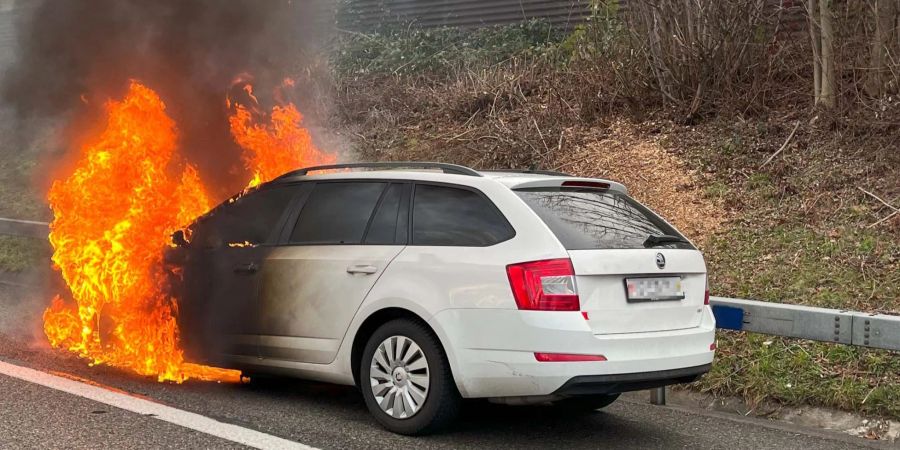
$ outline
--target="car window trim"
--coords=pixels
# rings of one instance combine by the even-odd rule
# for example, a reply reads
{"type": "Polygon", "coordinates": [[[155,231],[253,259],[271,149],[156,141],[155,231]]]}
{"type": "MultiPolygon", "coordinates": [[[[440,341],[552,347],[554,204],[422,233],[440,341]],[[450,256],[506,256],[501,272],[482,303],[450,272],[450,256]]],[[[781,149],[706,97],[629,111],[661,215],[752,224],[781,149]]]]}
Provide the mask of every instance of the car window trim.
{"type": "Polygon", "coordinates": [[[500,209],[496,205],[482,190],[472,186],[443,182],[424,181],[414,181],[410,199],[409,212],[408,237],[408,246],[425,247],[453,247],[476,248],[485,248],[494,246],[514,239],[517,235],[517,231],[500,209]],[[416,244],[414,241],[414,215],[416,186],[425,185],[460,189],[472,192],[479,196],[487,202],[505,223],[508,229],[512,231],[511,235],[506,239],[486,245],[469,246],[455,245],[428,245],[416,244]]]}
{"type": "Polygon", "coordinates": [[[400,208],[398,211],[397,220],[398,225],[395,230],[395,243],[405,246],[411,244],[411,225],[412,203],[412,197],[414,190],[414,183],[410,181],[405,181],[402,192],[400,208]],[[406,213],[405,226],[401,228],[400,223],[400,219],[404,213],[406,213]],[[402,229],[404,233],[401,240],[400,235],[402,229]]]}

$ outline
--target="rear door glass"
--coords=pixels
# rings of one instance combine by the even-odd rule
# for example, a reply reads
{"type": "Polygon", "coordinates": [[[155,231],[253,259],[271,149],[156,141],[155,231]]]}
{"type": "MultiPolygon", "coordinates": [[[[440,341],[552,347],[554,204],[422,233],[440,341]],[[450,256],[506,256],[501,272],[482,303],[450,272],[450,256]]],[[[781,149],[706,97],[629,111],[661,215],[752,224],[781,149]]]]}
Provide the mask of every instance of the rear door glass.
{"type": "Polygon", "coordinates": [[[373,212],[387,184],[383,182],[337,182],[333,183],[318,183],[303,207],[291,234],[289,242],[293,244],[360,244],[363,238],[373,212]]]}
{"type": "MultiPolygon", "coordinates": [[[[539,216],[568,250],[613,249],[634,249],[645,248],[643,242],[651,235],[666,235],[682,237],[675,229],[659,218],[648,209],[625,194],[617,191],[590,189],[557,189],[531,189],[515,191],[539,216]]],[[[676,242],[655,245],[654,248],[682,248],[690,249],[694,247],[688,243],[676,242]]]]}
{"type": "Polygon", "coordinates": [[[515,232],[501,213],[484,195],[471,190],[444,186],[420,184],[415,187],[413,206],[413,229],[412,244],[426,246],[489,246],[513,238],[515,232]]]}

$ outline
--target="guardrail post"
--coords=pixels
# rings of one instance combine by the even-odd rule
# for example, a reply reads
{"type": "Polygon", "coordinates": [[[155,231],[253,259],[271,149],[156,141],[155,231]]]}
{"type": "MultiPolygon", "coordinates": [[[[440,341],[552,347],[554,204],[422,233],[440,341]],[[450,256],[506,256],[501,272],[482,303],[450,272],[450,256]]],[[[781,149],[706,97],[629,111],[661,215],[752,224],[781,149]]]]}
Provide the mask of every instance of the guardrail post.
{"type": "Polygon", "coordinates": [[[650,403],[654,405],[666,405],[666,389],[664,386],[650,390],[650,403]]]}

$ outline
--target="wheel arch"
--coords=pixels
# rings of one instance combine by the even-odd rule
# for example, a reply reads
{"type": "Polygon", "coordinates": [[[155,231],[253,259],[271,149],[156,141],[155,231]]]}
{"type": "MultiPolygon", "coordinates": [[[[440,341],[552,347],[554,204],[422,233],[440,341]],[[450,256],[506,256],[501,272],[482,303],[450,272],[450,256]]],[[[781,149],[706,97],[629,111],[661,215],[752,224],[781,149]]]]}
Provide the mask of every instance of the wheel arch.
{"type": "Polygon", "coordinates": [[[357,330],[354,336],[350,351],[350,358],[351,370],[354,382],[358,387],[360,386],[359,371],[361,363],[360,359],[367,342],[373,333],[382,325],[392,320],[403,318],[408,319],[422,324],[435,336],[448,358],[446,345],[440,335],[424,318],[410,310],[400,307],[387,307],[376,311],[369,315],[362,323],[357,330]]]}

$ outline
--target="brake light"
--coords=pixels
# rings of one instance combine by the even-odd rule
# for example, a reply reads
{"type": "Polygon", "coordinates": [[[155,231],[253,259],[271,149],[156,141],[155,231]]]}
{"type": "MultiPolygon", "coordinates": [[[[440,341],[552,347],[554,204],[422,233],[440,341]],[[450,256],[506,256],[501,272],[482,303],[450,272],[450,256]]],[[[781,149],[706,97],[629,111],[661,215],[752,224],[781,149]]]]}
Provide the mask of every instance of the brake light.
{"type": "Polygon", "coordinates": [[[607,189],[611,186],[607,183],[587,181],[566,181],[562,183],[562,187],[580,187],[602,189],[607,189]]]}
{"type": "Polygon", "coordinates": [[[580,303],[575,284],[574,268],[569,258],[528,262],[508,265],[507,270],[508,276],[515,300],[520,310],[569,311],[579,311],[580,303]]]}
{"type": "Polygon", "coordinates": [[[709,305],[710,303],[710,298],[709,283],[708,274],[705,281],[704,306],[705,305],[709,305]]]}
{"type": "Polygon", "coordinates": [[[535,359],[539,362],[577,362],[600,361],[607,361],[606,357],[602,355],[569,354],[551,353],[539,353],[535,352],[535,359]]]}

